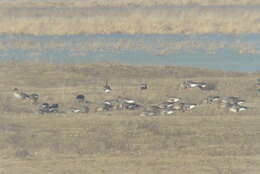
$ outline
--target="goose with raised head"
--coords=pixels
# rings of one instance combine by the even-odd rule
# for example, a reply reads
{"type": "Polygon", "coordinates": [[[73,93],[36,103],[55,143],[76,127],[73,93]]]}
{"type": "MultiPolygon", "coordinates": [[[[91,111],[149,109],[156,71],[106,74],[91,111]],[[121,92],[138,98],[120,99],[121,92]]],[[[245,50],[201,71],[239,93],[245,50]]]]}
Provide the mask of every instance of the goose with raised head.
{"type": "Polygon", "coordinates": [[[17,88],[14,88],[13,91],[13,95],[15,98],[25,100],[23,99],[28,99],[31,97],[29,95],[23,92],[17,88]]]}
{"type": "Polygon", "coordinates": [[[142,83],[140,86],[140,89],[143,90],[147,90],[148,89],[148,85],[146,83],[142,83]]]}
{"type": "Polygon", "coordinates": [[[111,86],[108,84],[108,80],[106,80],[106,82],[104,86],[104,92],[107,93],[111,92],[112,90],[111,86]]]}

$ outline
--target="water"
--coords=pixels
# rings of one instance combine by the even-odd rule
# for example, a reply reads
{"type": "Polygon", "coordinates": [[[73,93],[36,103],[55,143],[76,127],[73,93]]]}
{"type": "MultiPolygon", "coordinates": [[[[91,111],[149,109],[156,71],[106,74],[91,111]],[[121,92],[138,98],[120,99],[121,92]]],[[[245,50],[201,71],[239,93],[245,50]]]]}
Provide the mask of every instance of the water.
{"type": "Polygon", "coordinates": [[[0,35],[0,60],[28,60],[35,59],[53,61],[62,63],[71,62],[77,63],[84,62],[93,62],[114,61],[126,64],[139,65],[173,65],[225,70],[228,71],[255,72],[260,72],[260,35],[255,34],[241,35],[223,35],[219,34],[199,35],[142,35],[112,34],[110,35],[74,35],[52,36],[13,35],[0,35]]]}

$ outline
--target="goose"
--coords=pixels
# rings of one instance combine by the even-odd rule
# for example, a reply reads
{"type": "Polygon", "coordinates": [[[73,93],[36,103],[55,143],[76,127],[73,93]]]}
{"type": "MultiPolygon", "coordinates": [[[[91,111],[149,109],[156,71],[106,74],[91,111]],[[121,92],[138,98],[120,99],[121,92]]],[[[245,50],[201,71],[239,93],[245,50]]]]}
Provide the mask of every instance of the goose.
{"type": "Polygon", "coordinates": [[[164,115],[174,115],[175,114],[175,110],[171,109],[165,109],[161,111],[161,114],[164,115]]]}
{"type": "Polygon", "coordinates": [[[224,98],[221,102],[223,103],[234,104],[238,104],[239,105],[245,103],[245,100],[242,100],[238,97],[231,96],[229,97],[224,98]]]}
{"type": "Polygon", "coordinates": [[[197,105],[198,104],[184,103],[183,103],[182,107],[183,111],[186,111],[194,109],[197,105]]]}
{"type": "Polygon", "coordinates": [[[183,110],[184,104],[185,103],[177,103],[173,105],[172,109],[176,111],[185,111],[183,110]]]}
{"type": "Polygon", "coordinates": [[[204,102],[208,104],[212,104],[218,102],[220,100],[220,96],[209,96],[202,102],[204,102]]]}
{"type": "Polygon", "coordinates": [[[174,103],[167,102],[163,102],[157,105],[160,109],[163,109],[170,108],[174,106],[174,103]]]}
{"type": "Polygon", "coordinates": [[[198,87],[202,90],[204,90],[208,89],[208,84],[203,82],[199,82],[201,83],[198,83],[198,87]]]}
{"type": "Polygon", "coordinates": [[[111,111],[113,108],[113,103],[111,101],[107,100],[106,100],[100,105],[102,106],[98,106],[95,110],[97,111],[95,112],[102,111],[111,111]]]}
{"type": "Polygon", "coordinates": [[[237,112],[244,111],[248,109],[248,107],[243,106],[235,104],[234,105],[230,105],[229,107],[229,111],[233,112],[237,112]]]}
{"type": "Polygon", "coordinates": [[[132,99],[119,96],[118,95],[117,100],[120,104],[121,103],[133,104],[137,102],[136,101],[132,99]]]}
{"type": "Polygon", "coordinates": [[[34,93],[30,95],[29,94],[29,98],[33,104],[37,104],[39,97],[39,95],[35,93],[34,93]]]}
{"type": "Polygon", "coordinates": [[[112,91],[112,89],[110,85],[108,84],[108,80],[106,80],[106,84],[104,85],[104,89],[105,93],[108,93],[112,91]]]}
{"type": "Polygon", "coordinates": [[[200,84],[200,83],[192,81],[187,81],[187,86],[190,88],[194,88],[199,86],[200,84]]]}
{"type": "Polygon", "coordinates": [[[40,114],[49,113],[49,104],[47,103],[42,103],[39,107],[38,109],[40,114]]]}
{"type": "Polygon", "coordinates": [[[13,91],[13,95],[15,98],[25,100],[23,99],[28,99],[31,97],[27,94],[22,92],[17,88],[14,88],[13,91]]]}
{"type": "Polygon", "coordinates": [[[59,112],[59,104],[53,104],[49,106],[49,112],[59,112]]]}
{"type": "Polygon", "coordinates": [[[169,97],[166,101],[169,103],[176,103],[182,100],[181,99],[180,97],[169,97]]]}
{"type": "Polygon", "coordinates": [[[125,104],[125,109],[131,110],[135,110],[141,107],[139,106],[141,105],[139,105],[135,103],[130,103],[132,104],[125,104]]]}
{"type": "Polygon", "coordinates": [[[76,96],[76,101],[79,103],[83,103],[85,100],[85,96],[81,94],[76,96]]]}
{"type": "Polygon", "coordinates": [[[89,107],[87,106],[83,106],[85,107],[77,107],[71,108],[71,112],[76,113],[88,113],[89,111],[89,107]]]}
{"type": "Polygon", "coordinates": [[[147,90],[148,89],[148,85],[146,83],[142,83],[140,86],[140,89],[143,90],[147,90]]]}

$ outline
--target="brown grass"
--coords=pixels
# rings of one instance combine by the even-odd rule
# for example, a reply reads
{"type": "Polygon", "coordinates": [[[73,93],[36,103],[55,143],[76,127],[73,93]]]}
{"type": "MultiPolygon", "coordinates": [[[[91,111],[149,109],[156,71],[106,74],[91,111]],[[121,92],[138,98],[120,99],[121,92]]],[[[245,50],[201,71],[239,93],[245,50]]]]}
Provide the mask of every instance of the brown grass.
{"type": "Polygon", "coordinates": [[[46,7],[48,3],[29,3],[18,3],[16,7],[13,3],[1,6],[0,13],[1,14],[0,21],[1,24],[0,33],[23,34],[29,34],[38,35],[47,34],[54,35],[75,34],[88,33],[93,34],[125,33],[134,34],[138,33],[151,34],[202,34],[215,33],[236,34],[259,33],[260,29],[259,19],[260,15],[258,8],[253,8],[249,5],[259,5],[259,1],[254,1],[254,4],[250,1],[223,1],[211,3],[211,1],[206,1],[198,0],[198,5],[189,5],[197,1],[161,1],[136,1],[131,0],[127,1],[101,1],[97,3],[88,0],[85,4],[80,1],[65,4],[54,3],[50,3],[50,7],[46,7]],[[181,5],[185,6],[177,7],[174,5],[181,5]]]}
{"type": "Polygon", "coordinates": [[[259,120],[260,111],[259,104],[259,96],[256,92],[256,80],[260,74],[254,73],[242,73],[217,71],[179,67],[142,67],[123,65],[113,63],[101,64],[66,64],[9,62],[0,64],[0,121],[0,173],[13,174],[33,173],[37,174],[48,173],[62,174],[79,173],[128,173],[174,173],[195,174],[199,173],[226,174],[241,174],[246,173],[255,174],[259,172],[260,153],[259,120]],[[87,99],[99,103],[105,99],[111,99],[119,95],[133,98],[142,104],[149,105],[165,100],[167,95],[180,96],[187,102],[199,102],[208,95],[214,95],[227,96],[231,95],[240,96],[246,100],[251,110],[236,114],[232,114],[224,110],[219,109],[217,105],[203,106],[186,113],[180,113],[172,117],[164,117],[144,118],[137,116],[139,111],[129,112],[116,111],[105,113],[95,113],[91,111],[87,114],[54,114],[44,115],[34,114],[30,104],[21,102],[12,98],[10,90],[16,86],[29,93],[36,92],[40,94],[40,102],[59,102],[64,111],[72,105],[75,95],[81,93],[86,95],[87,99]],[[188,92],[177,89],[178,84],[187,79],[197,81],[205,81],[216,84],[216,91],[201,91],[196,89],[188,92]],[[114,92],[107,95],[103,93],[102,88],[107,78],[111,84],[114,92]],[[140,92],[138,87],[141,82],[149,83],[149,90],[140,92]]]}

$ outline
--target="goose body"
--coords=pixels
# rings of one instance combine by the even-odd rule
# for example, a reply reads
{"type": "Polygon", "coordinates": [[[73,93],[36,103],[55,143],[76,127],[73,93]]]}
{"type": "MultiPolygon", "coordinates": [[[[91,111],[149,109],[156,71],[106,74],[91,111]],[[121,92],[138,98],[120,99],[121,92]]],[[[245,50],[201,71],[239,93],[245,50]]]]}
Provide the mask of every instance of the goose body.
{"type": "Polygon", "coordinates": [[[165,109],[161,111],[161,114],[164,115],[171,115],[175,114],[175,110],[171,109],[165,109]]]}
{"type": "Polygon", "coordinates": [[[112,90],[111,86],[109,85],[107,80],[106,79],[106,84],[104,86],[104,92],[107,93],[111,92],[112,90]]]}
{"type": "Polygon", "coordinates": [[[29,95],[20,91],[19,89],[15,88],[13,90],[13,96],[18,99],[28,99],[31,97],[29,95]]]}
{"type": "Polygon", "coordinates": [[[49,112],[59,112],[59,104],[53,104],[49,106],[49,112]]]}
{"type": "Polygon", "coordinates": [[[208,104],[212,104],[218,102],[220,100],[220,96],[209,96],[202,102],[204,102],[208,104]]]}
{"type": "Polygon", "coordinates": [[[140,85],[140,89],[143,90],[147,90],[148,89],[148,85],[144,83],[140,85]]]}
{"type": "Polygon", "coordinates": [[[181,99],[180,97],[171,97],[167,99],[167,102],[172,103],[176,103],[182,100],[181,99]]]}
{"type": "Polygon", "coordinates": [[[85,96],[81,94],[76,96],[76,101],[79,103],[83,103],[85,100],[85,96]]]}
{"type": "Polygon", "coordinates": [[[235,104],[234,105],[230,105],[229,107],[229,111],[234,112],[238,112],[248,110],[248,107],[235,104]]]}
{"type": "Polygon", "coordinates": [[[87,106],[83,106],[85,107],[77,107],[71,108],[71,112],[76,113],[88,113],[89,111],[89,107],[87,106]]]}

